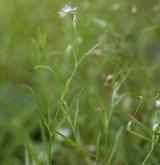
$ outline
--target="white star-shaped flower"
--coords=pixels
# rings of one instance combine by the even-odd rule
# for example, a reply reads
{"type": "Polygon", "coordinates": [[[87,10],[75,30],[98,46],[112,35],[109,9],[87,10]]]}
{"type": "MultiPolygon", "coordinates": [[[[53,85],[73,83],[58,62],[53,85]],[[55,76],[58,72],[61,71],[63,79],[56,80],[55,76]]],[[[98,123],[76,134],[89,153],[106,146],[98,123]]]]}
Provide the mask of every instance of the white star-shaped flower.
{"type": "Polygon", "coordinates": [[[75,14],[76,14],[77,10],[77,7],[73,8],[71,6],[67,5],[66,5],[58,12],[61,17],[65,17],[68,13],[75,14]]]}

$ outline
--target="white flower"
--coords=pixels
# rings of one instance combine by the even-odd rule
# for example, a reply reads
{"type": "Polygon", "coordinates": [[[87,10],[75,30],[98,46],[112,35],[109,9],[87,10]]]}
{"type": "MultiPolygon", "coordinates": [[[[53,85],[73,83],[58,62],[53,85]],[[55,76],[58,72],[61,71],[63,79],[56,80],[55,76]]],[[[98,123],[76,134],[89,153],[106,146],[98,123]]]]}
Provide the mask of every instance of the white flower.
{"type": "Polygon", "coordinates": [[[160,131],[160,125],[157,123],[155,123],[152,128],[153,132],[159,133],[160,131]]]}
{"type": "MultiPolygon", "coordinates": [[[[60,128],[56,131],[58,132],[66,137],[69,137],[71,134],[71,130],[67,128],[60,128]]],[[[62,141],[65,139],[61,136],[59,135],[55,136],[57,137],[57,140],[62,141]]]]}
{"type": "Polygon", "coordinates": [[[156,102],[156,107],[160,107],[160,100],[156,100],[156,101],[155,104],[156,102]]]}
{"type": "Polygon", "coordinates": [[[75,14],[76,14],[77,10],[77,7],[73,8],[71,6],[67,5],[66,5],[58,12],[61,17],[65,17],[68,13],[75,14]]]}

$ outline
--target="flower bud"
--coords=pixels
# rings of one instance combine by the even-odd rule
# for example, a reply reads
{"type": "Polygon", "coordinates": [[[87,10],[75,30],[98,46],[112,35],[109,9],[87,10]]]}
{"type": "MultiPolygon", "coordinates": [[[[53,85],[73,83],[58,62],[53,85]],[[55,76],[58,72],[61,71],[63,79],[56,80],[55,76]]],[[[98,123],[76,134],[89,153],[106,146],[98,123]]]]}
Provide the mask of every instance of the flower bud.
{"type": "Polygon", "coordinates": [[[153,132],[157,133],[158,131],[159,133],[159,124],[157,123],[155,123],[152,128],[153,132]]]}
{"type": "Polygon", "coordinates": [[[156,107],[160,107],[160,100],[156,100],[155,105],[156,103],[156,107]]]}

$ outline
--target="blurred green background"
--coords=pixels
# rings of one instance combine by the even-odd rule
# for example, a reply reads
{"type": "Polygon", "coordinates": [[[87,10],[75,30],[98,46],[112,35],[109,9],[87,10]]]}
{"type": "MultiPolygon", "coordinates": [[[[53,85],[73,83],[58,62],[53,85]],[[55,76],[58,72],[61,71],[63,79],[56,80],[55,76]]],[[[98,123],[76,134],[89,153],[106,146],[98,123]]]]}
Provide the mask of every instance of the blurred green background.
{"type": "MultiPolygon", "coordinates": [[[[25,164],[25,143],[30,142],[44,164],[45,164],[45,154],[43,148],[40,130],[40,117],[38,111],[39,107],[27,88],[24,84],[30,86],[36,93],[45,115],[47,115],[48,106],[54,114],[57,104],[57,100],[59,96],[56,81],[48,71],[42,69],[34,70],[34,67],[40,65],[46,65],[54,69],[58,77],[60,86],[63,86],[66,80],[70,75],[74,66],[74,60],[69,48],[72,41],[73,33],[73,29],[67,18],[60,18],[57,12],[66,4],[70,4],[78,7],[77,22],[78,52],[77,56],[80,57],[96,44],[101,42],[101,45],[84,60],[79,67],[74,77],[68,94],[66,100],[70,104],[77,93],[84,87],[79,97],[79,106],[78,125],[82,144],[85,146],[95,146],[100,131],[102,135],[99,147],[99,164],[105,164],[105,157],[110,153],[117,131],[121,125],[124,129],[112,164],[119,165],[124,164],[120,156],[130,164],[140,164],[149,150],[150,143],[133,135],[124,130],[130,118],[127,113],[133,114],[139,102],[138,96],[144,96],[144,101],[136,118],[148,127],[151,127],[152,117],[154,113],[154,101],[156,95],[159,91],[160,73],[160,2],[157,0],[129,0],[75,0],[67,1],[61,0],[57,1],[53,0],[0,0],[0,92],[0,164],[4,165],[17,164],[25,164]],[[113,114],[110,127],[109,143],[106,151],[103,135],[103,127],[101,121],[101,116],[98,110],[102,101],[105,108],[106,113],[110,110],[111,96],[114,83],[104,85],[105,79],[109,74],[115,77],[114,82],[120,81],[124,74],[116,76],[118,73],[126,73],[130,68],[131,71],[120,89],[120,94],[125,96],[115,108],[115,113],[113,114]]],[[[53,144],[53,151],[55,164],[94,164],[94,159],[88,156],[75,151],[71,146],[64,142],[55,141],[53,144]]],[[[158,145],[148,161],[148,164],[159,164],[160,160],[158,156],[160,152],[158,145]]],[[[75,104],[70,111],[71,117],[75,112],[75,104]]],[[[67,122],[63,127],[68,127],[67,122]]],[[[59,118],[64,115],[62,113],[59,118]]]]}

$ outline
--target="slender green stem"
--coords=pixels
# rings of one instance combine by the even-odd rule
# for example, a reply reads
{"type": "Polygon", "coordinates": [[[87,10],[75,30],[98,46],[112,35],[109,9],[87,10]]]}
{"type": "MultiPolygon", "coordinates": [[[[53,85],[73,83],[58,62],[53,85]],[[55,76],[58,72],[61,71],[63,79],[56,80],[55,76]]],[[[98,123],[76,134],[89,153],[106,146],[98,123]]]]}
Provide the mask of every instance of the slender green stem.
{"type": "Polygon", "coordinates": [[[141,165],[145,165],[146,160],[147,161],[151,154],[153,150],[152,148],[149,153],[147,155],[143,161],[141,165]]]}
{"type": "Polygon", "coordinates": [[[48,153],[48,165],[51,165],[52,161],[52,135],[49,136],[49,140],[48,153]]]}
{"type": "Polygon", "coordinates": [[[143,161],[141,165],[145,165],[145,163],[148,159],[152,153],[154,149],[155,144],[158,142],[159,136],[160,135],[157,135],[153,134],[152,137],[152,141],[151,148],[149,152],[143,161]]]}

